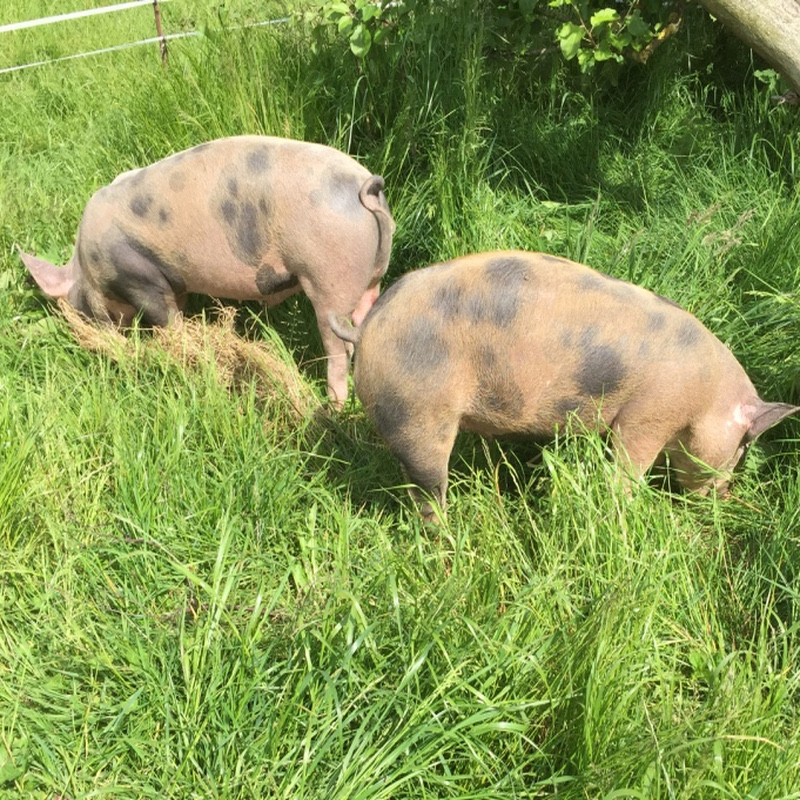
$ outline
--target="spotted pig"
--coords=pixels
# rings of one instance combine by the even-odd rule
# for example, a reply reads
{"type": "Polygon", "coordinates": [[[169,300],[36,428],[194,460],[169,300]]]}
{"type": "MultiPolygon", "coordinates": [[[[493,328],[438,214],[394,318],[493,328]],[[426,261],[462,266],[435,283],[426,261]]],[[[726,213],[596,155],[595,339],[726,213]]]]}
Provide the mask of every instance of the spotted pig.
{"type": "MultiPolygon", "coordinates": [[[[444,510],[449,457],[459,429],[487,435],[504,434],[552,435],[571,413],[590,426],[610,432],[612,446],[628,477],[640,478],[663,452],[667,454],[677,479],[687,490],[726,492],[732,472],[752,439],[800,407],[762,401],[733,354],[692,315],[664,297],[567,260],[543,254],[508,251],[473,255],[408,273],[381,296],[358,329],[331,319],[337,334],[356,345],[354,380],[357,395],[409,478],[444,510]]],[[[426,499],[421,510],[427,520],[435,516],[434,506],[426,499]]]]}
{"type": "Polygon", "coordinates": [[[383,180],[340,151],[317,144],[263,136],[238,136],[211,141],[176,154],[147,167],[126,172],[92,196],[85,208],[72,258],[64,269],[22,252],[21,257],[42,290],[51,298],[63,297],[83,313],[104,322],[128,325],[138,313],[147,326],[165,326],[180,315],[189,291],[234,300],[259,300],[271,306],[302,289],[314,307],[328,362],[328,393],[340,405],[347,395],[348,349],[327,324],[329,314],[348,315],[359,325],[378,295],[380,279],[388,267],[394,224],[383,191],[383,180]]]}

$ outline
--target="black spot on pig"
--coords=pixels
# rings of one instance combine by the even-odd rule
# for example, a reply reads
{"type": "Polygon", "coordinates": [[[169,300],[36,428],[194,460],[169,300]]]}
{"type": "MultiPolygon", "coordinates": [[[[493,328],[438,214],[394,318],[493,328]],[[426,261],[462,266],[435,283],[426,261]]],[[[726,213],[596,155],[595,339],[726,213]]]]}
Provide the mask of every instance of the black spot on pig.
{"type": "Polygon", "coordinates": [[[350,173],[336,170],[329,170],[326,176],[325,193],[326,198],[325,205],[333,212],[341,215],[352,216],[363,213],[364,209],[359,198],[361,183],[356,176],[350,173]]]}
{"type": "Polygon", "coordinates": [[[210,148],[211,144],[210,142],[206,142],[183,151],[181,151],[170,156],[169,159],[172,164],[178,164],[188,158],[198,156],[210,148]]]}
{"type": "Polygon", "coordinates": [[[346,195],[358,194],[361,187],[361,181],[350,172],[335,170],[331,170],[327,176],[329,189],[335,193],[340,193],[346,195]]]}
{"type": "Polygon", "coordinates": [[[270,209],[267,199],[263,196],[257,198],[250,193],[246,192],[235,177],[223,178],[218,187],[218,192],[212,202],[212,208],[216,217],[221,220],[229,246],[236,257],[246,264],[255,267],[260,266],[262,257],[269,244],[267,227],[264,217],[270,215],[270,209]]]}
{"type": "Polygon", "coordinates": [[[568,415],[575,412],[580,412],[583,404],[581,399],[572,397],[573,398],[563,398],[556,403],[555,408],[555,413],[559,420],[565,420],[568,415]]]}
{"type": "Polygon", "coordinates": [[[689,349],[695,347],[699,342],[702,337],[702,329],[697,321],[690,317],[682,322],[678,329],[676,336],[676,343],[682,349],[689,349]]]}
{"type": "Polygon", "coordinates": [[[481,347],[477,353],[475,366],[478,376],[478,383],[474,404],[474,413],[476,417],[491,422],[503,422],[507,425],[513,427],[515,422],[521,417],[524,406],[524,395],[507,364],[489,347],[481,347]]]}
{"type": "Polygon", "coordinates": [[[183,275],[187,274],[190,270],[194,269],[194,262],[190,259],[186,253],[182,251],[179,251],[171,254],[171,261],[180,272],[183,275]]]}
{"type": "Polygon", "coordinates": [[[138,218],[144,218],[147,214],[152,204],[153,200],[152,195],[136,194],[131,200],[129,204],[130,209],[138,218]]]}
{"type": "Polygon", "coordinates": [[[246,156],[245,161],[245,166],[248,173],[254,175],[259,175],[265,172],[268,168],[270,164],[269,151],[267,147],[263,147],[249,152],[246,156]]]}
{"type": "Polygon", "coordinates": [[[170,223],[171,214],[170,210],[163,206],[159,209],[158,216],[159,222],[162,227],[166,226],[170,223]]]}
{"type": "Polygon", "coordinates": [[[494,369],[498,359],[495,349],[487,345],[479,346],[475,354],[474,362],[474,366],[478,375],[481,376],[489,373],[494,369]]]}
{"type": "Polygon", "coordinates": [[[263,264],[258,269],[256,275],[256,285],[259,291],[262,295],[267,296],[288,290],[297,286],[299,282],[297,276],[285,271],[279,271],[269,264],[263,264]]]}
{"type": "Polygon", "coordinates": [[[660,312],[656,313],[649,313],[647,316],[646,329],[649,331],[654,333],[662,330],[667,322],[664,314],[660,312]]]}
{"type": "Polygon", "coordinates": [[[524,406],[524,396],[520,388],[509,374],[504,372],[494,374],[484,383],[479,384],[476,395],[475,407],[476,413],[490,420],[501,420],[508,426],[514,427],[514,425],[521,417],[524,406]]]}
{"type": "Polygon", "coordinates": [[[240,207],[235,229],[235,239],[237,246],[237,253],[244,262],[252,265],[260,263],[260,257],[263,251],[261,235],[258,225],[258,218],[256,206],[249,202],[244,202],[240,207]]]}
{"type": "Polygon", "coordinates": [[[635,290],[632,285],[614,276],[598,271],[594,271],[581,276],[578,282],[578,289],[584,291],[593,291],[604,292],[620,301],[625,302],[635,290]]]}
{"type": "Polygon", "coordinates": [[[186,174],[181,171],[175,171],[170,174],[168,184],[170,189],[176,192],[182,191],[186,185],[186,174]]]}
{"type": "Polygon", "coordinates": [[[229,225],[234,225],[237,217],[237,206],[232,200],[224,200],[221,205],[220,208],[224,221],[229,225]]]}
{"type": "Polygon", "coordinates": [[[147,173],[147,168],[134,169],[128,174],[116,180],[122,183],[126,184],[126,188],[131,188],[140,186],[145,180],[147,173]]]}
{"type": "Polygon", "coordinates": [[[510,285],[520,287],[530,278],[530,271],[529,266],[526,260],[521,258],[511,256],[494,258],[487,263],[484,268],[485,274],[490,283],[499,282],[505,285],[510,285]]]}
{"type": "Polygon", "coordinates": [[[597,326],[589,326],[582,332],[579,346],[580,350],[580,360],[578,368],[574,376],[579,392],[584,396],[595,397],[613,394],[620,386],[624,380],[627,372],[620,354],[613,346],[596,342],[597,334],[597,326]]]}
{"type": "Polygon", "coordinates": [[[464,312],[463,308],[465,291],[464,286],[458,283],[446,283],[438,287],[435,291],[431,302],[434,309],[441,314],[447,320],[452,320],[462,316],[464,312]]]}
{"type": "Polygon", "coordinates": [[[448,346],[441,333],[440,327],[427,317],[420,317],[415,320],[401,336],[397,337],[397,356],[400,366],[412,376],[426,375],[437,370],[444,365],[449,356],[448,346]]]}
{"type": "Polygon", "coordinates": [[[399,387],[387,384],[381,387],[374,406],[374,419],[377,430],[389,443],[398,443],[403,439],[407,428],[412,419],[412,412],[410,406],[403,396],[399,387]]]}
{"type": "Polygon", "coordinates": [[[502,328],[507,328],[513,325],[517,317],[520,304],[519,287],[513,286],[505,286],[501,288],[498,288],[496,293],[492,295],[491,301],[489,305],[487,321],[496,326],[502,328]]]}
{"type": "Polygon", "coordinates": [[[593,273],[588,273],[580,277],[577,286],[579,291],[598,291],[605,288],[605,283],[599,274],[593,273]]]}
{"type": "Polygon", "coordinates": [[[508,328],[515,322],[520,308],[522,291],[531,278],[530,271],[525,260],[513,257],[492,259],[484,266],[485,285],[476,289],[465,291],[463,295],[454,288],[444,288],[445,294],[439,298],[444,307],[449,307],[452,318],[463,317],[474,323],[486,323],[501,328],[508,328]]]}
{"type": "Polygon", "coordinates": [[[510,258],[494,258],[486,264],[484,271],[487,281],[487,293],[483,295],[474,295],[470,300],[469,309],[471,317],[477,322],[487,322],[500,328],[507,328],[514,324],[522,301],[522,292],[531,279],[530,270],[526,261],[520,258],[508,257],[510,258]]]}

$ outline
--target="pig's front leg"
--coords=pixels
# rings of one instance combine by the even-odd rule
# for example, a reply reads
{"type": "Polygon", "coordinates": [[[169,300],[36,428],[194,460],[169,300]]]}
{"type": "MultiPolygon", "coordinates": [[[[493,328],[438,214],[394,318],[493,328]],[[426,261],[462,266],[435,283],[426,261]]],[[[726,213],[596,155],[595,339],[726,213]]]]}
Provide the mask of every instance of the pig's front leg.
{"type": "Polygon", "coordinates": [[[136,312],[141,314],[144,325],[164,327],[179,319],[186,296],[186,288],[183,279],[150,248],[129,237],[120,237],[109,246],[108,256],[116,275],[109,285],[116,295],[136,312]]]}
{"type": "Polygon", "coordinates": [[[422,397],[405,395],[402,388],[396,385],[382,385],[376,398],[374,418],[376,426],[399,462],[410,485],[409,492],[425,522],[436,523],[445,517],[449,459],[458,431],[458,417],[448,405],[446,399],[426,394],[422,397]]]}
{"type": "Polygon", "coordinates": [[[654,420],[658,419],[657,408],[651,409],[648,403],[634,403],[622,409],[611,425],[611,443],[615,462],[625,489],[629,494],[635,484],[642,480],[662,452],[669,436],[654,420]]]}

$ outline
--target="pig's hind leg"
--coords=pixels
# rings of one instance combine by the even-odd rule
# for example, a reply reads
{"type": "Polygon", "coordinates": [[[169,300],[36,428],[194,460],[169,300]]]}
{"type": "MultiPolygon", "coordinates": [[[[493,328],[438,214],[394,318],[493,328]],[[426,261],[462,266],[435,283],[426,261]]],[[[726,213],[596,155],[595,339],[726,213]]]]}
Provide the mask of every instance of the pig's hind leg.
{"type": "Polygon", "coordinates": [[[301,284],[314,309],[323,346],[327,359],[327,381],[328,395],[334,406],[341,408],[348,396],[348,378],[352,349],[352,345],[343,341],[333,331],[328,320],[332,313],[338,318],[351,315],[354,310],[360,310],[372,297],[377,297],[377,288],[365,290],[361,287],[339,287],[337,291],[325,291],[309,280],[301,278],[301,284]]]}

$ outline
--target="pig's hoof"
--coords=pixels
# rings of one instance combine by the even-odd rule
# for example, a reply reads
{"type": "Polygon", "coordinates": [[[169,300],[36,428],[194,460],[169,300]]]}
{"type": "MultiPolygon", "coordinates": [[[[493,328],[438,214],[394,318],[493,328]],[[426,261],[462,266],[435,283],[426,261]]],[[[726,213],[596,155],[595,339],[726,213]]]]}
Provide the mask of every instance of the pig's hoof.
{"type": "Polygon", "coordinates": [[[446,515],[444,510],[426,502],[420,508],[420,513],[425,526],[438,527],[446,523],[446,515]]]}

